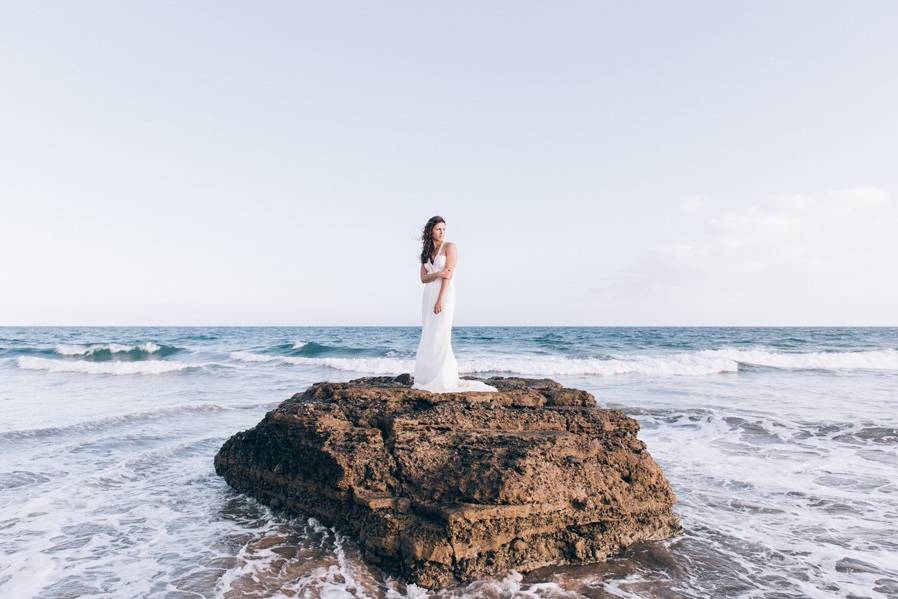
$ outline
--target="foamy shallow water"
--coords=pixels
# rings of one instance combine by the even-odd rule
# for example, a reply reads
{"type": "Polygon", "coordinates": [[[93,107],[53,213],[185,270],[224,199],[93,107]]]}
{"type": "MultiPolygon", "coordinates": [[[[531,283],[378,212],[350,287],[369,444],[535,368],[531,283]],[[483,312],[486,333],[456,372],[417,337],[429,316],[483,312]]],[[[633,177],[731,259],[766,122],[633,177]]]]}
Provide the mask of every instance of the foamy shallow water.
{"type": "Polygon", "coordinates": [[[592,391],[603,406],[620,407],[641,422],[641,436],[674,485],[687,534],[672,540],[638,546],[605,564],[517,573],[435,593],[403,584],[362,563],[353,541],[303,515],[276,513],[229,489],[213,472],[212,458],[227,436],[254,425],[274,405],[317,380],[343,380],[379,372],[397,372],[412,363],[418,330],[407,328],[347,328],[339,329],[0,329],[0,596],[7,597],[417,597],[726,597],[898,597],[898,330],[889,329],[458,329],[454,343],[463,369],[545,376],[592,391]]]}

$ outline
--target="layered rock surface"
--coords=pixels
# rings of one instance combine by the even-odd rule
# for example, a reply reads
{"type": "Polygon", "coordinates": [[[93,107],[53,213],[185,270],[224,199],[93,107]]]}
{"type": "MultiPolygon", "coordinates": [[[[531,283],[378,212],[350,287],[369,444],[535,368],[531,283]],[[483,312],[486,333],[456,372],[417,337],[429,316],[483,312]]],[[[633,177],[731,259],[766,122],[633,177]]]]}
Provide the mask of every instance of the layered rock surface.
{"type": "Polygon", "coordinates": [[[500,392],[435,394],[410,388],[410,376],[361,378],[347,383],[319,383],[283,402],[253,429],[233,435],[215,457],[215,470],[233,487],[273,506],[316,517],[353,535],[368,560],[409,581],[432,589],[511,570],[527,571],[544,566],[600,561],[636,541],[665,539],[682,530],[673,509],[673,490],[637,435],[638,423],[617,410],[597,409],[593,395],[546,380],[497,377],[485,380],[500,392]]]}

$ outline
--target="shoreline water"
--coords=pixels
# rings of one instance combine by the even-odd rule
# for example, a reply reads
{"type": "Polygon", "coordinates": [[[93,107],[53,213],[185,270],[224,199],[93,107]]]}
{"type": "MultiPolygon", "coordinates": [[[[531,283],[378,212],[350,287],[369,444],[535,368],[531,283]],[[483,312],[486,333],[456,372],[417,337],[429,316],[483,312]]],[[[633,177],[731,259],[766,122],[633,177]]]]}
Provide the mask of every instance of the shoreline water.
{"type": "MultiPolygon", "coordinates": [[[[378,373],[350,368],[393,368],[412,359],[419,327],[0,327],[0,505],[0,592],[14,596],[57,597],[95,593],[111,596],[227,596],[239,590],[292,597],[306,592],[391,597],[420,593],[383,577],[359,560],[353,542],[304,518],[273,512],[228,489],[213,473],[211,458],[226,437],[256,423],[262,413],[312,383],[378,373]],[[250,360],[231,357],[234,352],[248,352],[250,360]]],[[[674,486],[687,535],[669,542],[639,547],[601,566],[546,571],[481,581],[437,596],[671,596],[741,595],[824,596],[855,594],[875,597],[898,593],[897,555],[898,473],[898,329],[825,327],[457,327],[454,348],[464,366],[526,369],[594,393],[601,407],[619,407],[640,422],[642,438],[674,486]]]]}

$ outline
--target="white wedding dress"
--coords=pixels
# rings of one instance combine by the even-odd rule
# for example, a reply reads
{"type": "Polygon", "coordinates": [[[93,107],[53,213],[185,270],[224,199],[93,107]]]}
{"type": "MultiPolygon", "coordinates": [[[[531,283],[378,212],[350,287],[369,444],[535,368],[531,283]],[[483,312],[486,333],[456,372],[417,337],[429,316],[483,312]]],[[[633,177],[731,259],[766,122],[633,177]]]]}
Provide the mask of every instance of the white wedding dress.
{"type": "MultiPolygon", "coordinates": [[[[451,331],[455,307],[455,287],[454,276],[448,280],[448,287],[444,295],[443,308],[439,314],[435,314],[433,309],[439,295],[443,279],[439,278],[424,285],[422,304],[422,331],[415,362],[413,388],[425,390],[436,393],[477,391],[496,392],[496,388],[479,381],[459,379],[458,366],[451,344],[451,331]]],[[[447,260],[444,251],[445,241],[433,261],[429,260],[424,266],[429,274],[443,269],[447,260]]]]}

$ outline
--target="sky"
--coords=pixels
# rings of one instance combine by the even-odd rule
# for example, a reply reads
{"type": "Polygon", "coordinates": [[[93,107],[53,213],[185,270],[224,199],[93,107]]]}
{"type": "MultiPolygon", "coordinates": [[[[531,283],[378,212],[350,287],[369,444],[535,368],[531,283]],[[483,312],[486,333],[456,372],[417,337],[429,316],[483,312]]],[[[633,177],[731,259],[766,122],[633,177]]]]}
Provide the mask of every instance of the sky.
{"type": "Polygon", "coordinates": [[[279,2],[3,2],[0,13],[0,325],[418,325],[422,290],[418,277],[421,227],[434,214],[447,219],[447,238],[458,245],[456,325],[775,326],[898,325],[898,2],[786,2],[279,2]]]}

